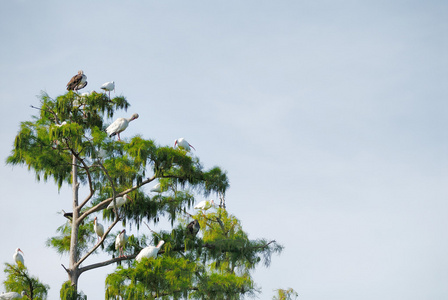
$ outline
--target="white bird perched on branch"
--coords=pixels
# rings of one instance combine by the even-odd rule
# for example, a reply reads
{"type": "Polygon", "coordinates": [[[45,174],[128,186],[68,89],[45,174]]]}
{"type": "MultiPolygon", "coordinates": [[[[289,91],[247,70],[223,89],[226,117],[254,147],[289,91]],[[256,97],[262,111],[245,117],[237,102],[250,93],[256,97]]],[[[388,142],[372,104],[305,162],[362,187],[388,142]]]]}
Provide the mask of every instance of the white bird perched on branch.
{"type": "Polygon", "coordinates": [[[24,298],[22,297],[28,294],[24,291],[22,291],[21,294],[20,294],[16,292],[12,292],[4,293],[0,295],[0,299],[4,300],[17,299],[24,298]]]}
{"type": "MultiPolygon", "coordinates": [[[[118,208],[122,206],[126,203],[129,198],[128,198],[127,194],[123,196],[115,198],[116,206],[118,208]]],[[[113,199],[107,207],[107,209],[111,209],[114,208],[113,199]]]]}
{"type": "Polygon", "coordinates": [[[158,244],[157,246],[151,246],[153,245],[148,246],[141,250],[137,256],[136,257],[136,261],[139,262],[140,262],[142,258],[146,257],[147,258],[156,257],[160,249],[163,245],[165,243],[162,239],[158,244]]]}
{"type": "Polygon", "coordinates": [[[119,252],[119,257],[120,257],[124,256],[123,252],[123,248],[126,244],[127,240],[126,231],[124,228],[117,236],[116,238],[115,245],[116,250],[120,251],[119,252]]]}
{"type": "Polygon", "coordinates": [[[24,265],[24,264],[23,251],[19,248],[16,248],[14,255],[13,253],[13,257],[14,261],[18,264],[16,265],[24,265]],[[22,254],[20,253],[18,252],[22,252],[23,253],[22,254]]]}
{"type": "Polygon", "coordinates": [[[195,206],[194,207],[195,209],[206,210],[211,209],[209,208],[214,207],[217,205],[214,202],[214,200],[206,201],[208,200],[204,200],[200,202],[195,206]]]}
{"type": "Polygon", "coordinates": [[[158,183],[152,188],[151,188],[150,192],[162,193],[160,192],[162,192],[161,185],[162,184],[158,183]]]}
{"type": "Polygon", "coordinates": [[[87,85],[87,80],[86,82],[87,77],[83,72],[82,70],[79,70],[77,75],[73,76],[67,85],[67,90],[74,90],[76,91],[83,88],[87,85]]]}
{"type": "Polygon", "coordinates": [[[124,131],[128,126],[131,121],[138,118],[140,116],[136,113],[129,118],[120,118],[116,119],[113,123],[109,125],[106,129],[107,134],[111,137],[117,135],[118,135],[118,139],[120,142],[120,133],[124,131]]]}
{"type": "Polygon", "coordinates": [[[100,241],[104,234],[104,228],[102,224],[98,223],[97,218],[96,216],[94,219],[94,230],[95,232],[98,236],[98,242],[100,241]]]}
{"type": "Polygon", "coordinates": [[[194,150],[196,149],[183,138],[178,138],[180,139],[176,139],[175,142],[174,147],[178,146],[178,148],[182,149],[188,152],[189,151],[190,151],[192,147],[194,150]]]}
{"type": "Polygon", "coordinates": [[[68,122],[64,121],[60,124],[55,124],[55,126],[60,127],[66,125],[67,123],[68,122]]]}
{"type": "Polygon", "coordinates": [[[112,82],[107,82],[102,85],[101,88],[102,89],[109,92],[109,100],[110,98],[110,92],[113,90],[115,93],[115,85],[114,81],[110,81],[112,82]]]}

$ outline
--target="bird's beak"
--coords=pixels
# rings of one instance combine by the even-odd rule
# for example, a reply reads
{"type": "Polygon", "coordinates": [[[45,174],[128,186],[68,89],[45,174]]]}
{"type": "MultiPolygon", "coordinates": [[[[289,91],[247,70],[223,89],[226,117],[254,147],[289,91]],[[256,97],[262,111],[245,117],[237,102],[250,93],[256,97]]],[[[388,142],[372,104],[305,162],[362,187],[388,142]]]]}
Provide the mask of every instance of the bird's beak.
{"type": "Polygon", "coordinates": [[[174,146],[174,148],[177,144],[177,141],[176,139],[174,146]]]}
{"type": "Polygon", "coordinates": [[[195,150],[195,149],[190,143],[189,146],[195,150]]]}
{"type": "Polygon", "coordinates": [[[17,250],[23,253],[21,254],[24,254],[22,250],[21,249],[17,250]]]}

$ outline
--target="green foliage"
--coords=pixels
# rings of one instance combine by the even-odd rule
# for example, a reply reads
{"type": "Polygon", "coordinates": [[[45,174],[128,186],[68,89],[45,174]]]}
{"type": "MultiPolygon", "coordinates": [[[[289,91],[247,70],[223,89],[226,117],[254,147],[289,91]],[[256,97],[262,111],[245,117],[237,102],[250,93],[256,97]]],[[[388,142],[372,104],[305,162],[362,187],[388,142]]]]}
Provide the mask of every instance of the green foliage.
{"type": "Polygon", "coordinates": [[[28,270],[22,265],[18,266],[5,263],[5,267],[4,271],[6,275],[6,278],[3,282],[6,290],[10,292],[16,292],[20,294],[23,290],[28,294],[27,298],[32,299],[39,300],[46,299],[49,287],[49,286],[40,282],[37,277],[29,275],[28,270]]]}
{"type": "MultiPolygon", "coordinates": [[[[93,143],[91,138],[85,135],[94,132],[95,141],[100,141],[98,132],[103,129],[103,116],[112,117],[115,109],[127,109],[129,104],[124,97],[118,97],[111,100],[104,94],[95,93],[86,97],[81,97],[71,91],[52,100],[46,93],[42,93],[40,99],[41,106],[39,110],[41,115],[35,117],[35,122],[22,122],[19,132],[16,136],[12,153],[7,159],[7,164],[18,165],[16,164],[26,165],[35,171],[37,179],[45,181],[52,177],[60,188],[64,182],[71,183],[71,154],[90,157],[97,145],[93,143]],[[59,126],[65,121],[65,125],[59,126]]],[[[85,182],[87,174],[80,172],[80,180],[85,182]]]]}
{"type": "Polygon", "coordinates": [[[182,258],[164,257],[156,260],[145,258],[133,268],[125,268],[119,267],[115,273],[109,275],[106,280],[106,299],[115,299],[116,296],[120,296],[124,299],[152,299],[165,296],[174,299],[178,299],[187,294],[188,289],[191,285],[192,280],[195,269],[195,263],[182,258]]]}
{"type": "Polygon", "coordinates": [[[279,289],[275,291],[277,291],[277,295],[273,297],[273,300],[292,300],[297,298],[298,296],[297,292],[296,292],[291,288],[285,290],[283,289],[279,289]]]}
{"type": "Polygon", "coordinates": [[[76,289],[73,285],[71,285],[70,281],[67,281],[63,283],[63,284],[60,291],[60,299],[67,300],[87,300],[87,296],[82,293],[78,293],[76,289]]]}
{"type": "Polygon", "coordinates": [[[74,219],[61,225],[57,230],[58,235],[47,240],[47,245],[56,249],[58,253],[70,254],[70,266],[66,270],[71,280],[63,284],[60,294],[61,299],[86,299],[84,295],[78,293],[77,276],[88,270],[114,263],[120,264],[115,271],[106,278],[106,299],[143,299],[178,299],[182,298],[203,299],[238,299],[245,295],[254,295],[257,291],[250,272],[262,262],[268,267],[272,254],[281,252],[283,247],[275,242],[262,239],[250,240],[244,231],[240,221],[223,209],[211,210],[208,214],[198,213],[192,217],[198,220],[201,227],[199,235],[194,236],[186,230],[186,209],[194,205],[197,194],[208,198],[212,193],[223,199],[229,186],[228,174],[216,166],[206,171],[197,157],[181,149],[158,145],[153,141],[136,136],[118,141],[106,135],[107,120],[119,109],[127,110],[129,103],[122,96],[111,99],[102,93],[94,93],[84,97],[70,91],[53,99],[43,92],[40,97],[39,114],[30,121],[22,122],[7,163],[11,165],[25,165],[36,174],[38,180],[54,179],[59,188],[64,184],[71,184],[75,192],[81,187],[88,189],[87,197],[83,199],[73,198],[74,219]],[[139,229],[144,222],[158,223],[160,218],[166,218],[172,223],[169,231],[152,232],[152,237],[130,235],[124,250],[125,257],[118,257],[114,239],[120,231],[112,228],[117,224],[133,226],[139,229]],[[103,241],[104,251],[112,256],[110,260],[86,266],[84,261],[90,254],[100,251],[93,225],[93,214],[112,225],[103,241]],[[157,259],[144,259],[138,263],[133,260],[142,248],[162,240],[166,241],[157,259]],[[162,185],[162,192],[149,194],[145,193],[143,186],[156,180],[162,185]],[[126,204],[116,209],[105,208],[116,198],[125,195],[129,198],[126,204]],[[72,232],[78,232],[78,239],[71,239],[72,232]]]}
{"type": "MultiPolygon", "coordinates": [[[[264,259],[265,264],[269,264],[271,255],[282,251],[283,247],[274,241],[268,242],[264,240],[249,240],[247,235],[242,229],[239,220],[224,210],[218,208],[217,212],[212,212],[206,215],[199,213],[193,217],[200,221],[203,239],[189,235],[185,229],[186,221],[169,232],[165,231],[153,234],[153,244],[157,244],[161,240],[166,241],[157,258],[145,259],[140,262],[133,262],[128,268],[120,267],[106,278],[106,299],[114,299],[118,296],[127,299],[152,299],[156,298],[169,299],[191,298],[196,299],[239,299],[243,295],[254,295],[257,291],[250,274],[251,270],[264,259]]],[[[141,248],[135,247],[133,253],[138,253],[141,248]]]]}
{"type": "MultiPolygon", "coordinates": [[[[71,222],[67,221],[66,223],[58,227],[57,231],[60,235],[50,238],[46,241],[46,245],[55,249],[58,253],[63,254],[67,254],[70,250],[71,228],[71,222]]],[[[78,252],[86,251],[90,245],[97,240],[93,228],[93,222],[90,218],[86,218],[79,227],[78,234],[79,234],[78,247],[78,252]]]]}

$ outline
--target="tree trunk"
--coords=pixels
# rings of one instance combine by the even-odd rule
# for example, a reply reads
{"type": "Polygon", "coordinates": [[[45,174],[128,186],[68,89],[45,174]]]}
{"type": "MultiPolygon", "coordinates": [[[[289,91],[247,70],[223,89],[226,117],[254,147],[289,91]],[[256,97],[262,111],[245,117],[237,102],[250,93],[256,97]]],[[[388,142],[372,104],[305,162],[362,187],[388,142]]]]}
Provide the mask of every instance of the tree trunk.
{"type": "Polygon", "coordinates": [[[78,233],[79,227],[78,220],[79,216],[78,205],[78,189],[79,187],[77,175],[77,161],[76,156],[72,155],[72,180],[73,202],[73,216],[71,224],[72,225],[71,238],[70,248],[69,263],[69,279],[71,282],[71,284],[77,292],[77,286],[79,274],[79,269],[76,264],[78,259],[78,233]]]}

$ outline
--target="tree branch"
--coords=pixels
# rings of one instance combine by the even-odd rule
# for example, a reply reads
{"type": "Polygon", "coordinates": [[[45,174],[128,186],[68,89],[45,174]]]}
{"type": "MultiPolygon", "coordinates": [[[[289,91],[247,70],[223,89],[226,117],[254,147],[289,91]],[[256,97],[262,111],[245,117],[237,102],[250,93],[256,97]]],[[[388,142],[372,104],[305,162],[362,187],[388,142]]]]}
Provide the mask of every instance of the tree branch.
{"type": "Polygon", "coordinates": [[[118,222],[120,219],[117,217],[113,223],[111,224],[103,235],[100,241],[87,253],[76,263],[76,266],[78,266],[88,257],[103,243],[109,233],[118,222]]]}
{"type": "MultiPolygon", "coordinates": [[[[104,200],[95,206],[84,212],[81,218],[85,218],[86,216],[91,214],[91,213],[99,211],[105,208],[105,207],[115,198],[111,197],[104,200]]],[[[157,178],[154,176],[152,177],[147,179],[140,184],[131,188],[128,189],[116,195],[117,197],[122,196],[131,192],[151,182],[157,178]]]]}
{"type": "Polygon", "coordinates": [[[56,113],[54,111],[50,110],[43,109],[38,107],[36,107],[32,105],[30,105],[30,107],[36,109],[50,113],[54,115],[56,124],[60,124],[59,121],[59,120],[56,113]]]}
{"type": "Polygon", "coordinates": [[[84,160],[78,157],[78,155],[76,155],[78,160],[80,160],[86,171],[88,179],[90,193],[89,194],[86,198],[78,207],[79,210],[91,199],[94,193],[94,192],[91,175],[89,170],[89,166],[86,164],[84,160]]]}
{"type": "Polygon", "coordinates": [[[70,272],[62,263],[61,265],[68,274],[70,274],[70,272]]]}
{"type": "Polygon", "coordinates": [[[134,254],[130,255],[121,257],[114,258],[106,261],[94,264],[89,265],[78,269],[80,274],[86,271],[93,269],[102,267],[118,262],[126,260],[134,259],[137,255],[138,254],[134,254]]]}
{"type": "MultiPolygon", "coordinates": [[[[271,241],[263,245],[254,247],[247,247],[244,249],[262,249],[267,247],[271,244],[277,242],[274,240],[271,241]]],[[[217,248],[216,247],[215,245],[208,243],[204,243],[203,245],[202,243],[202,248],[213,249],[217,248]]],[[[171,251],[180,252],[185,252],[185,248],[183,247],[179,247],[177,248],[172,248],[171,251]]],[[[222,252],[235,252],[235,250],[226,249],[222,249],[222,252]]],[[[166,252],[165,250],[161,249],[160,251],[159,249],[158,255],[166,252]]]]}
{"type": "MultiPolygon", "coordinates": [[[[100,168],[103,170],[111,185],[112,189],[112,197],[105,200],[100,203],[99,204],[83,213],[80,218],[81,220],[83,219],[92,213],[98,211],[93,209],[96,207],[97,207],[106,201],[110,199],[115,200],[117,196],[116,195],[116,191],[114,183],[107,170],[102,163],[99,163],[100,168]]],[[[115,212],[116,210],[116,205],[114,200],[114,206],[115,212]]],[[[121,192],[118,196],[122,196],[121,192]]]]}

